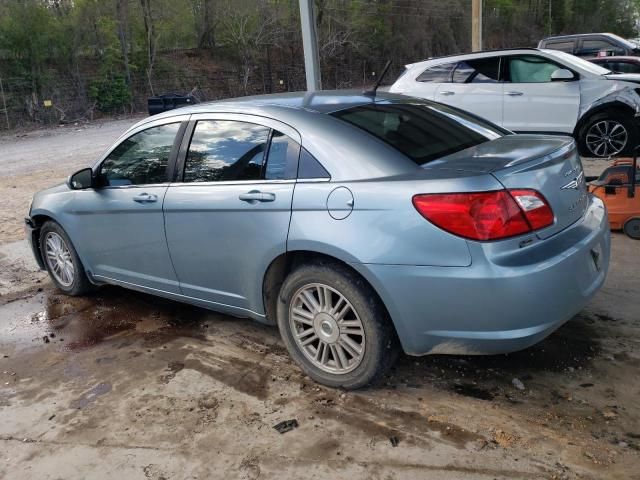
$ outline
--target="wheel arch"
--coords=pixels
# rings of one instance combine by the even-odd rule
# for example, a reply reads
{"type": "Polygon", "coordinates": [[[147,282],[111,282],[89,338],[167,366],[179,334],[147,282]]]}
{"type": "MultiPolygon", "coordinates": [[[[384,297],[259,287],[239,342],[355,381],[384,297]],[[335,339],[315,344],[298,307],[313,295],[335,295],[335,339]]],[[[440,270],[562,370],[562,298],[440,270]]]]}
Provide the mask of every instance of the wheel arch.
{"type": "Polygon", "coordinates": [[[393,326],[394,332],[397,337],[397,331],[390,313],[381,296],[372,283],[348,262],[335,256],[311,250],[295,250],[285,252],[277,257],[271,262],[264,275],[263,279],[262,290],[266,323],[273,325],[277,325],[276,316],[277,302],[281,287],[288,274],[298,266],[307,263],[316,262],[337,264],[347,269],[362,279],[369,287],[384,309],[387,317],[393,326]]]}
{"type": "Polygon", "coordinates": [[[573,134],[577,139],[582,129],[593,116],[610,111],[622,111],[632,116],[636,113],[635,109],[626,103],[618,100],[613,101],[597,105],[592,107],[582,114],[575,126],[573,134]]]}
{"type": "Polygon", "coordinates": [[[32,214],[30,218],[33,226],[33,228],[30,233],[32,237],[31,240],[33,252],[37,255],[36,260],[40,268],[44,270],[45,269],[44,260],[40,246],[40,235],[41,227],[48,221],[56,221],[54,217],[47,212],[45,213],[40,213],[32,214]]]}

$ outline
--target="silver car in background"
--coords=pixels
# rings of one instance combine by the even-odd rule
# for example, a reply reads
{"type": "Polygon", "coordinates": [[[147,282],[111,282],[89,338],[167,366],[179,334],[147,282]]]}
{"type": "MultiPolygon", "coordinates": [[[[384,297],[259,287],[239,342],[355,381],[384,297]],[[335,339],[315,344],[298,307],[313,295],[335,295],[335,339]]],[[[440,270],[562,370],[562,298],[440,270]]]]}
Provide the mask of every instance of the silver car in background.
{"type": "Polygon", "coordinates": [[[35,194],[26,222],[35,257],[61,291],[78,296],[101,284],[113,284],[276,325],[292,357],[311,378],[327,385],[354,389],[375,382],[395,359],[399,346],[408,354],[498,354],[522,349],[540,341],[581,310],[603,283],[608,269],[610,242],[606,210],[600,200],[587,193],[581,163],[572,139],[539,135],[516,135],[468,113],[437,103],[389,94],[325,92],[252,97],[186,107],[143,120],[127,131],[92,167],[74,173],[66,183],[35,194]]]}

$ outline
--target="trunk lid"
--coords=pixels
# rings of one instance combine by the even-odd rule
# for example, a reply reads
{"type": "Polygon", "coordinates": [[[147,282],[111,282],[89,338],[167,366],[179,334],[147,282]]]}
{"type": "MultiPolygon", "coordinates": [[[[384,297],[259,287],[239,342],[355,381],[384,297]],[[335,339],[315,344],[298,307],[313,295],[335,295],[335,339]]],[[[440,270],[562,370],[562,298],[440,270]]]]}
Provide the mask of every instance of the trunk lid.
{"type": "Polygon", "coordinates": [[[534,189],[541,193],[552,208],[555,218],[554,224],[537,232],[538,237],[547,238],[570,226],[583,216],[587,206],[587,189],[582,166],[574,141],[569,137],[563,137],[539,135],[509,135],[484,143],[425,165],[424,169],[448,169],[492,174],[506,189],[534,189]]]}

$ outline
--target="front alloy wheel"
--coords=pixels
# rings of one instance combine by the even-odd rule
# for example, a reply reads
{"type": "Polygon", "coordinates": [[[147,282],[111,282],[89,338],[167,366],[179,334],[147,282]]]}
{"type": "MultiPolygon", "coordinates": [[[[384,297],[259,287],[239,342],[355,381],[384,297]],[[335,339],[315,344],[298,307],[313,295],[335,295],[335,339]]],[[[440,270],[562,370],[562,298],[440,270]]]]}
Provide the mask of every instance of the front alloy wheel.
{"type": "Polygon", "coordinates": [[[623,124],[616,120],[610,119],[605,119],[593,123],[589,128],[586,133],[585,143],[590,153],[596,157],[606,157],[613,156],[623,151],[627,144],[629,136],[627,130],[623,124]]]}
{"type": "Polygon", "coordinates": [[[294,334],[294,339],[297,345],[312,364],[325,372],[337,374],[342,374],[352,371],[360,365],[365,352],[366,345],[364,328],[358,314],[352,305],[345,297],[332,287],[319,283],[315,283],[304,286],[295,293],[290,304],[289,315],[290,328],[294,334]]]}
{"type": "Polygon", "coordinates": [[[63,238],[57,232],[47,232],[44,239],[45,253],[45,258],[51,274],[63,287],[70,287],[73,283],[75,275],[75,269],[72,256],[69,248],[63,238]]]}
{"type": "Polygon", "coordinates": [[[81,295],[94,289],[88,278],[81,261],[70,239],[62,227],[54,221],[50,220],[44,223],[40,229],[39,248],[47,270],[54,284],[65,294],[74,296],[81,295]]]}

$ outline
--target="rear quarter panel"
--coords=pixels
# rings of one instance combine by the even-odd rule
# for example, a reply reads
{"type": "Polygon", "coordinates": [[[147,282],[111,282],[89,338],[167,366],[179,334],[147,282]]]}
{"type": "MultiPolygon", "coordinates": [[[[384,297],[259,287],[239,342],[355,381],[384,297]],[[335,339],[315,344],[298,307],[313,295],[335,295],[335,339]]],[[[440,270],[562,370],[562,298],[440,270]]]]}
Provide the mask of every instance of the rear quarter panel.
{"type": "MultiPolygon", "coordinates": [[[[333,256],[347,262],[404,265],[467,266],[472,263],[467,242],[436,227],[421,216],[413,207],[412,198],[415,194],[460,191],[475,191],[500,188],[499,183],[489,175],[473,175],[460,172],[428,172],[430,180],[411,179],[405,176],[388,179],[371,181],[298,183],[295,188],[290,229],[287,247],[289,251],[296,250],[310,250],[333,256]],[[341,216],[348,215],[343,220],[337,220],[330,215],[327,206],[327,200],[331,192],[338,187],[347,187],[353,194],[353,210],[345,202],[341,216]]],[[[423,177],[427,173],[417,173],[423,177]]]]}

